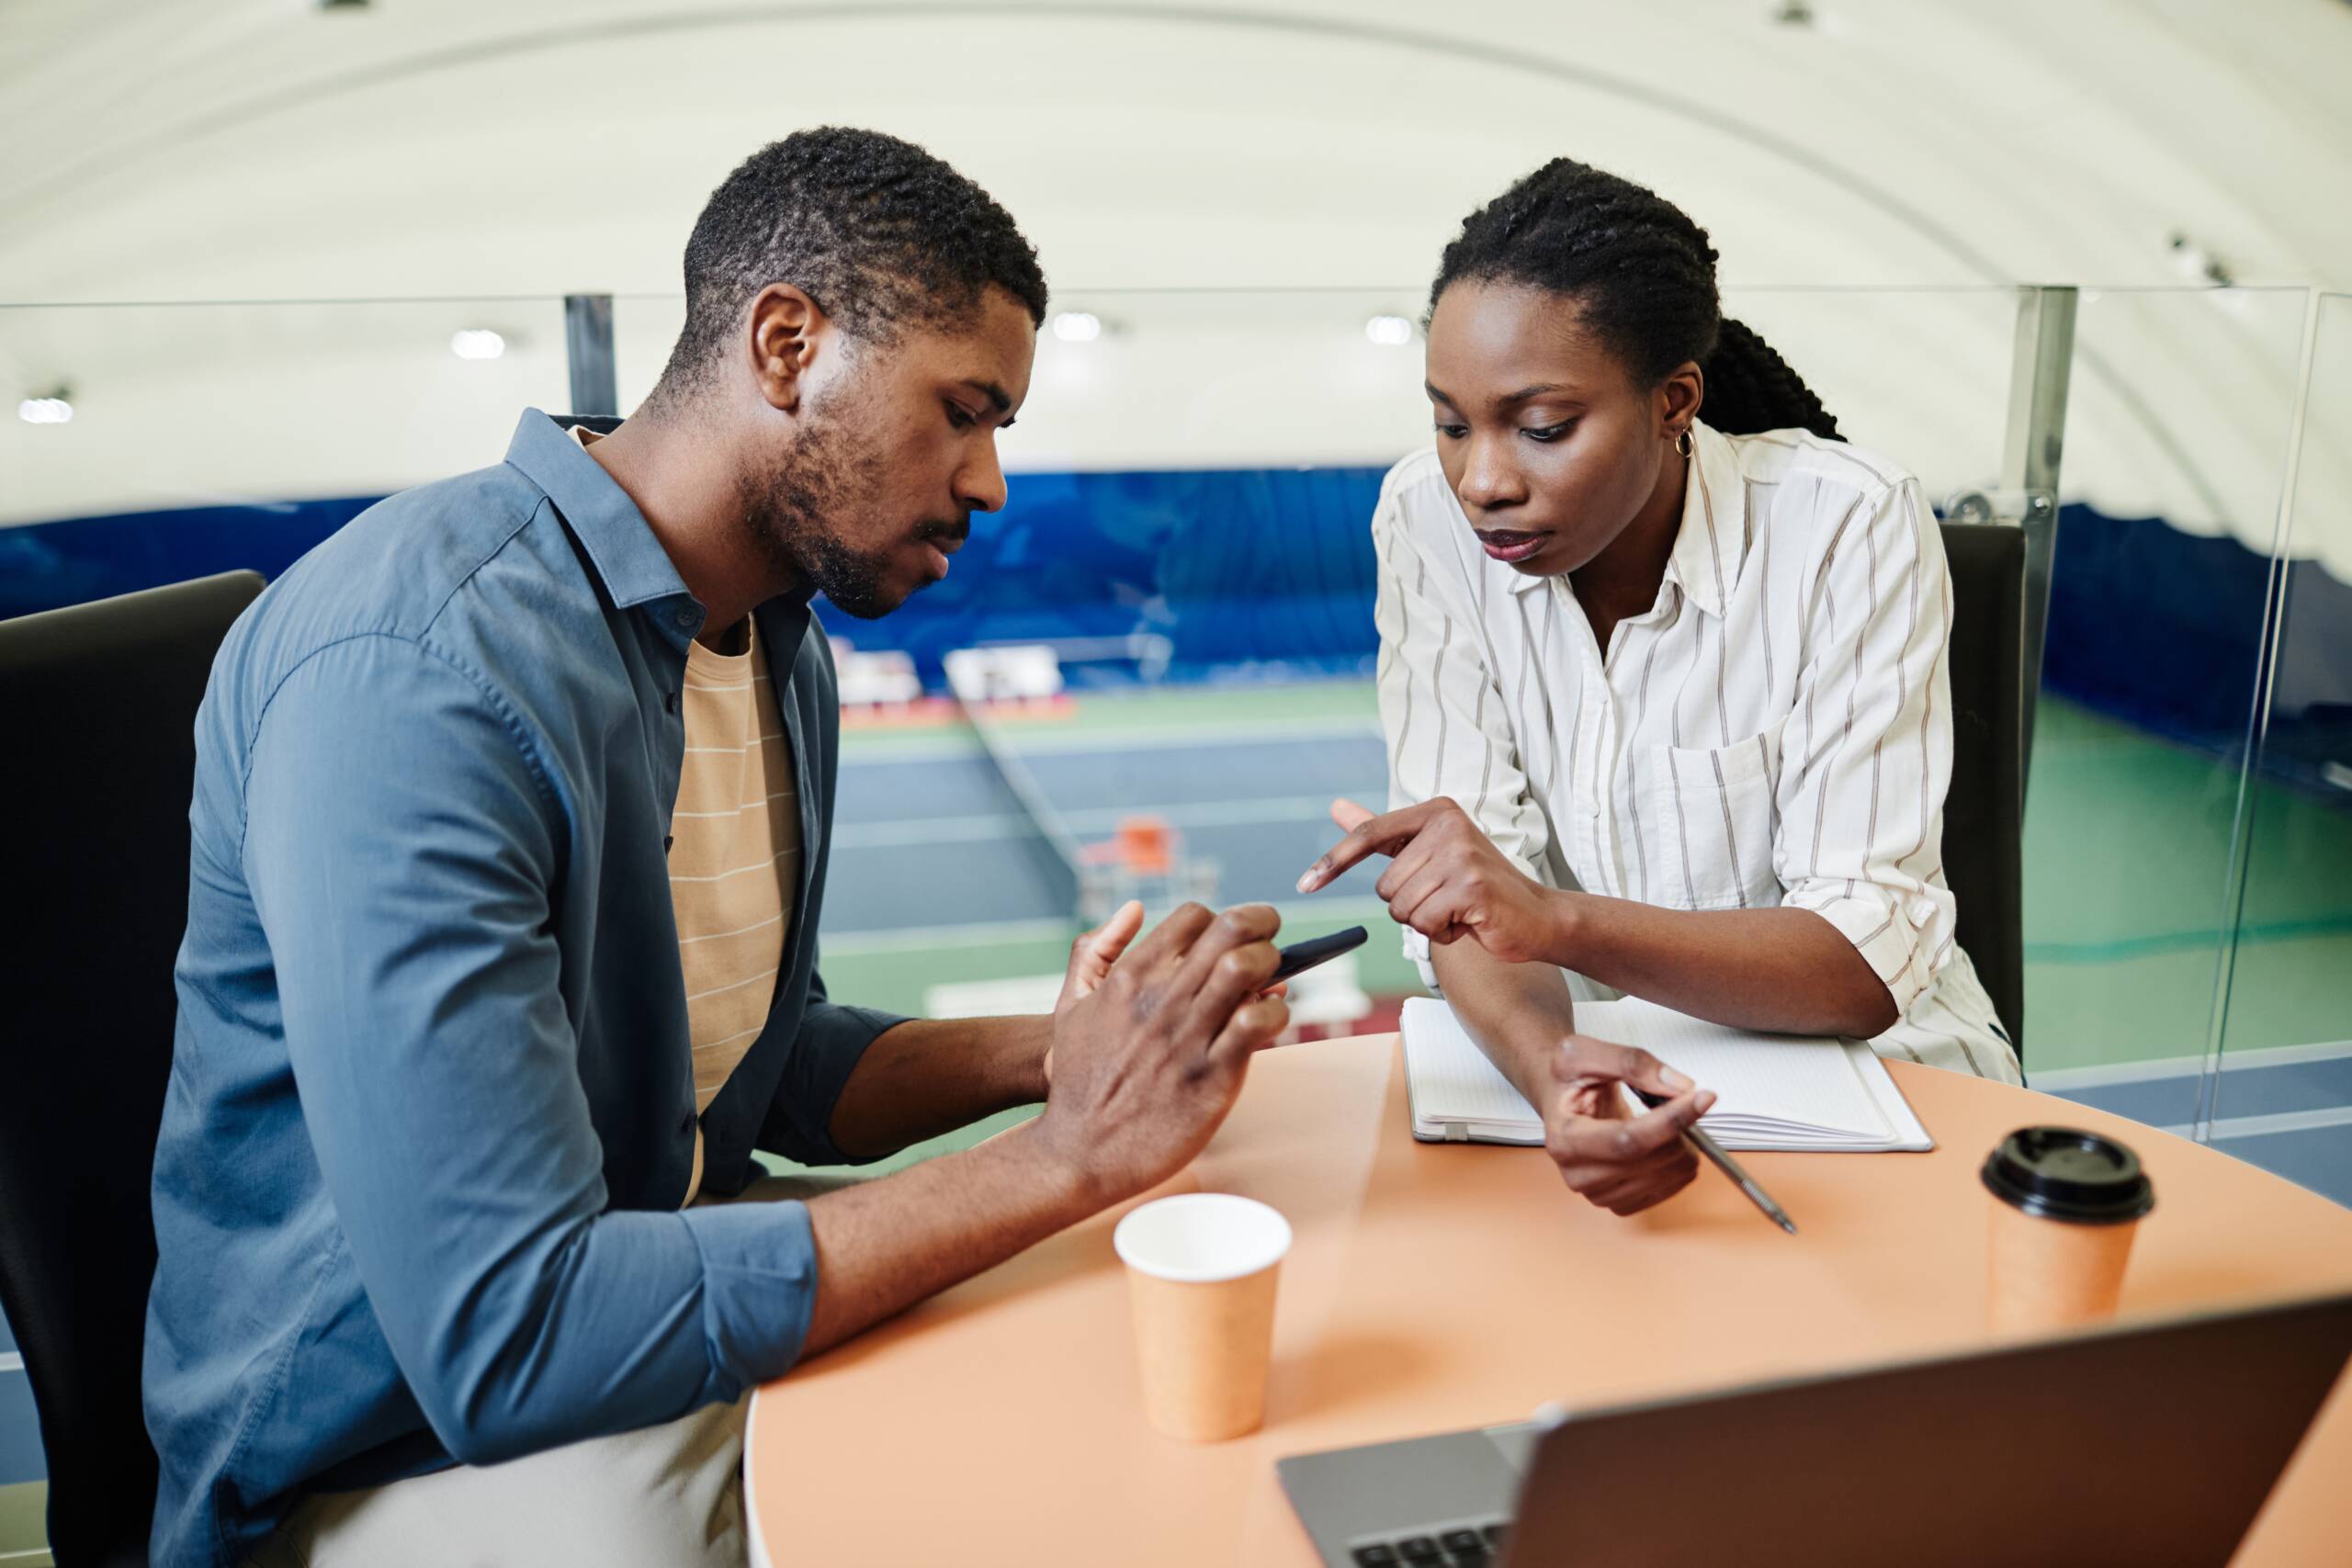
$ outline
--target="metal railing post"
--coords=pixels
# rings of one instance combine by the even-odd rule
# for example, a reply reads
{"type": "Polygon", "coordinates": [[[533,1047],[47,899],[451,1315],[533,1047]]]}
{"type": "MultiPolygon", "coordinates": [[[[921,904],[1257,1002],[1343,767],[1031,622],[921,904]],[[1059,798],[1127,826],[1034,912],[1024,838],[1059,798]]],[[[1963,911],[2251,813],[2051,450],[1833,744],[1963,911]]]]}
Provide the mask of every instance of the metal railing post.
{"type": "Polygon", "coordinates": [[[608,293],[565,296],[565,325],[571,413],[577,417],[619,415],[613,337],[613,299],[608,293]]]}
{"type": "Polygon", "coordinates": [[[2057,520],[2059,489],[2078,294],[2074,287],[2023,286],[2019,288],[2009,399],[2000,485],[2002,497],[2026,537],[2023,673],[2026,773],[2030,782],[2036,708],[2042,665],[2057,520]]]}

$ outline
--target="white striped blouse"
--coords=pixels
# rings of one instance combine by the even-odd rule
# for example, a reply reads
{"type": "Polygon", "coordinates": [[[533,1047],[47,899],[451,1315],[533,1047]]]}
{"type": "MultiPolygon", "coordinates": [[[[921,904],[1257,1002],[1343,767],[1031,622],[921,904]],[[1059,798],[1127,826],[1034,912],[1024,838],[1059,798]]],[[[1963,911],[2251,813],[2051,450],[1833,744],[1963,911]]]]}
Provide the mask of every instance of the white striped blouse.
{"type": "MultiPolygon", "coordinates": [[[[1816,911],[1850,940],[1891,990],[1900,1021],[1871,1044],[1880,1054],[2017,1082],[2020,1074],[1983,987],[1954,937],[1954,903],[1941,870],[1941,816],[1952,760],[1947,654],[1951,604],[1940,537],[1915,478],[1875,456],[1796,430],[1730,437],[1697,423],[1681,525],[1655,604],[1599,645],[1566,577],[1528,577],[1481,552],[1431,448],[1404,459],[1386,476],[1372,525],[1377,551],[1378,692],[1390,759],[1391,808],[1444,794],[1464,806],[1494,841],[1544,884],[1694,911],[1787,905],[1816,911]]],[[[1407,930],[1406,947],[1433,986],[1425,938],[1407,930]]],[[[1589,1000],[1617,994],[1574,974],[1571,990],[1589,1000]]]]}

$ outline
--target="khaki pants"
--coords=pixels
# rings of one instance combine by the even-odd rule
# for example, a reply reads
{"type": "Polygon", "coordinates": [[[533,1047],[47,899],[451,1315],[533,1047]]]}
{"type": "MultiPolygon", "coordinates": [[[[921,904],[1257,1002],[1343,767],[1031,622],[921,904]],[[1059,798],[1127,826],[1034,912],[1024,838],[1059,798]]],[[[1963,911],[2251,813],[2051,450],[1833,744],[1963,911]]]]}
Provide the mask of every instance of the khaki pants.
{"type": "Polygon", "coordinates": [[[567,1568],[650,1568],[653,1565],[744,1568],[748,1556],[741,1480],[745,1402],[707,1407],[673,1423],[578,1443],[490,1467],[458,1467],[360,1492],[316,1495],[307,1498],[252,1560],[252,1568],[497,1568],[562,1564],[567,1568]]]}
{"type": "MultiPolygon", "coordinates": [[[[315,1495],[305,1499],[250,1562],[249,1568],[488,1568],[562,1563],[563,1568],[746,1568],[748,1551],[741,1465],[748,1396],[733,1404],[708,1406],[673,1423],[571,1445],[491,1467],[458,1467],[361,1492],[315,1495]]],[[[698,1203],[807,1200],[855,1179],[796,1175],[756,1179],[736,1199],[700,1198],[698,1203]]]]}

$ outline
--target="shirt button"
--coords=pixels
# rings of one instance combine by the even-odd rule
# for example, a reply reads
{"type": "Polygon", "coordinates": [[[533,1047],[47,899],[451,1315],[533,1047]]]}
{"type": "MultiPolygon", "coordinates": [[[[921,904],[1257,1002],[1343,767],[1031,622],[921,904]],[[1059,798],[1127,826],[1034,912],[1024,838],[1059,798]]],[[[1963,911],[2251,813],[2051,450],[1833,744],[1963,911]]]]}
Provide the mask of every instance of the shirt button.
{"type": "Polygon", "coordinates": [[[695,625],[697,618],[696,614],[692,608],[681,608],[677,613],[676,619],[679,626],[684,628],[691,628],[695,625]]]}
{"type": "Polygon", "coordinates": [[[667,713],[675,716],[679,710],[680,694],[674,690],[664,694],[664,704],[667,713]]]}

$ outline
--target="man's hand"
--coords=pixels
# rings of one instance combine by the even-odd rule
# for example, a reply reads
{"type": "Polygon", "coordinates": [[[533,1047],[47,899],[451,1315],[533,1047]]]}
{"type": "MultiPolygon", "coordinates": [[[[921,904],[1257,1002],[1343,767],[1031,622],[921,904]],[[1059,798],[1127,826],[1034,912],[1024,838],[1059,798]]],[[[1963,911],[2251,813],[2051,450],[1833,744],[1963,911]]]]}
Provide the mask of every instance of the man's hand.
{"type": "MultiPolygon", "coordinates": [[[[1141,929],[1145,914],[1143,903],[1132,899],[1122,905],[1102,926],[1083,932],[1073,941],[1064,983],[1053,1010],[1057,1021],[1076,1002],[1092,993],[1109,974],[1113,965],[1141,929]]],[[[1041,1063],[1044,1080],[1050,1091],[1054,1057],[1050,1039],[1041,1063]]]]}
{"type": "Polygon", "coordinates": [[[1053,1011],[1057,1019],[1075,1002],[1093,992],[1109,974],[1114,964],[1141,929],[1146,912],[1141,901],[1130,899],[1114,911],[1101,927],[1083,932],[1073,942],[1063,985],[1053,1011]]]}
{"type": "Polygon", "coordinates": [[[1658,1203],[1684,1188],[1697,1174],[1697,1155],[1680,1136],[1715,1101],[1713,1091],[1698,1089],[1644,1050],[1572,1034],[1561,1043],[1550,1064],[1555,1089],[1544,1116],[1545,1145],[1568,1187],[1597,1205],[1624,1216],[1658,1203]],[[1636,1116],[1626,1104],[1620,1083],[1668,1098],[1668,1102],[1636,1116]]]}
{"type": "Polygon", "coordinates": [[[1467,935],[1500,960],[1520,963],[1551,959],[1560,945],[1555,897],[1498,851],[1455,801],[1441,796],[1379,816],[1346,798],[1333,802],[1329,814],[1347,834],[1300,877],[1298,891],[1309,894],[1326,886],[1347,869],[1375,853],[1393,857],[1374,889],[1388,904],[1391,919],[1443,945],[1467,935]]]}
{"type": "MultiPolygon", "coordinates": [[[[1043,1140],[1106,1202],[1130,1196],[1173,1174],[1200,1152],[1231,1107],[1241,1088],[1250,1053],[1274,1040],[1289,1021],[1286,1004],[1278,997],[1260,995],[1279,962],[1272,942],[1280,919],[1267,905],[1240,906],[1216,915],[1188,902],[1116,957],[1100,977],[1057,1010],[1049,1059],[1054,1063],[1046,1108],[1036,1124],[1043,1140]]],[[[1124,909],[1102,929],[1109,931],[1129,918],[1124,909]]],[[[1072,980],[1077,979],[1080,953],[1073,952],[1072,980]]]]}

